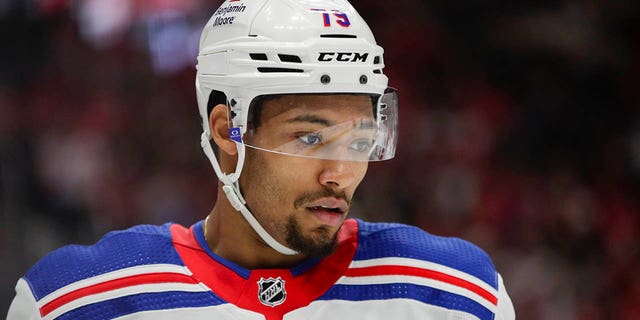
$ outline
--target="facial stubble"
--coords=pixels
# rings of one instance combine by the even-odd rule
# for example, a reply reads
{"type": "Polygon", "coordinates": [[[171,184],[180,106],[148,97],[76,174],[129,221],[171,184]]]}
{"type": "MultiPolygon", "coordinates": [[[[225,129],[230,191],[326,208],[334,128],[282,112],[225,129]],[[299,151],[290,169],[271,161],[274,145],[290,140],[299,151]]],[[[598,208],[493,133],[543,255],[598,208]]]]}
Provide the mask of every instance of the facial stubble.
{"type": "MultiPolygon", "coordinates": [[[[334,252],[337,247],[338,232],[334,232],[327,226],[321,225],[309,231],[304,231],[295,214],[289,214],[285,219],[275,219],[264,214],[261,210],[268,199],[275,203],[285,203],[287,192],[284,187],[285,183],[273,174],[276,170],[271,169],[267,160],[267,152],[248,148],[245,166],[245,172],[251,172],[251,187],[242,189],[252,189],[247,195],[247,201],[252,202],[250,198],[254,198],[253,207],[247,203],[250,210],[272,236],[285,235],[284,240],[286,245],[290,248],[306,255],[320,258],[325,257],[334,252]]],[[[344,199],[349,204],[349,200],[344,193],[339,193],[326,189],[315,192],[304,193],[294,201],[294,208],[298,210],[306,210],[301,206],[305,203],[324,197],[332,197],[344,199]]],[[[275,157],[283,157],[283,155],[268,154],[275,157]]]]}

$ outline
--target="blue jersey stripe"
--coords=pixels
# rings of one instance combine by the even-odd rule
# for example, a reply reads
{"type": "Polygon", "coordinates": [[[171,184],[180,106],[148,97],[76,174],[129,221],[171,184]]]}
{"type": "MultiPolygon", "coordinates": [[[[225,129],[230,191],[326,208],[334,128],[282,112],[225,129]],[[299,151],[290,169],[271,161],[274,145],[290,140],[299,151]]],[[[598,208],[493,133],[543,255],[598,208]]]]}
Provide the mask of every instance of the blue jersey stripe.
{"type": "Polygon", "coordinates": [[[58,289],[74,282],[121,269],[142,265],[157,264],[173,264],[183,266],[182,261],[174,249],[169,229],[170,223],[160,226],[140,225],[127,230],[111,232],[102,238],[97,244],[90,246],[71,245],[59,249],[49,254],[28,271],[24,278],[30,284],[36,299],[38,300],[58,289]]]}
{"type": "Polygon", "coordinates": [[[399,299],[411,299],[423,302],[427,304],[439,306],[444,308],[466,312],[474,315],[483,320],[490,320],[494,319],[494,313],[479,303],[469,298],[449,292],[425,286],[401,283],[396,283],[392,284],[360,285],[335,285],[317,300],[336,300],[359,301],[399,299]]]}
{"type": "Polygon", "coordinates": [[[70,311],[55,319],[58,320],[107,320],[143,311],[162,310],[181,308],[198,307],[214,306],[227,303],[210,292],[193,292],[171,291],[169,292],[151,293],[147,293],[132,295],[90,304],[70,311]]]}
{"type": "Polygon", "coordinates": [[[488,255],[478,247],[462,239],[434,236],[416,227],[399,224],[387,223],[369,223],[358,220],[359,238],[359,244],[354,260],[364,260],[380,258],[395,257],[409,258],[432,262],[465,272],[478,278],[490,285],[497,290],[498,286],[498,280],[494,265],[488,255]]]}

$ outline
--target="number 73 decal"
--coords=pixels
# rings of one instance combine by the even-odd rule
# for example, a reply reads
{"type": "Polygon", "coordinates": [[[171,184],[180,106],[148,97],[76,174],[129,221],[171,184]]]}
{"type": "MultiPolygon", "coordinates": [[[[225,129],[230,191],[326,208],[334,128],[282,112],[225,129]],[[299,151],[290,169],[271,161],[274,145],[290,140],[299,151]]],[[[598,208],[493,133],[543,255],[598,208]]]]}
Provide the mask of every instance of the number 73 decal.
{"type": "Polygon", "coordinates": [[[345,28],[349,27],[351,24],[347,15],[347,14],[343,13],[338,10],[331,10],[331,13],[327,12],[327,10],[323,9],[310,9],[314,11],[322,12],[322,16],[324,25],[324,27],[331,27],[333,19],[339,25],[345,28]]]}

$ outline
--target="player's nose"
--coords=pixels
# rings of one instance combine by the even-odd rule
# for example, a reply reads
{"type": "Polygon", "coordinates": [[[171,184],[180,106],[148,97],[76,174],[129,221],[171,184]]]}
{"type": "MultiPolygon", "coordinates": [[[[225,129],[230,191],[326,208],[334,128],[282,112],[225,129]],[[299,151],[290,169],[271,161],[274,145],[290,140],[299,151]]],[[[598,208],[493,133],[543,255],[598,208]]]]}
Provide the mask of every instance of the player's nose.
{"type": "Polygon", "coordinates": [[[353,162],[333,160],[323,160],[323,169],[318,177],[320,184],[329,188],[335,188],[344,189],[352,185],[356,180],[356,170],[353,162]]]}

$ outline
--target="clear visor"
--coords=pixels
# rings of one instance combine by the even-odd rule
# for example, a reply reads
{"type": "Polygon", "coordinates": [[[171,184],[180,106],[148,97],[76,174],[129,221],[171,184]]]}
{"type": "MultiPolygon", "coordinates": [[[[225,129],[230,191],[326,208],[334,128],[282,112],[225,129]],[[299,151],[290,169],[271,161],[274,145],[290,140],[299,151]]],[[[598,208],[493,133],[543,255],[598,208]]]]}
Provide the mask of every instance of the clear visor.
{"type": "Polygon", "coordinates": [[[365,162],[386,160],[394,157],[397,143],[397,120],[398,108],[397,91],[389,87],[382,97],[372,97],[364,94],[306,95],[287,95],[277,98],[264,100],[251,107],[262,110],[252,110],[246,133],[240,138],[238,128],[229,128],[232,140],[258,150],[286,155],[318,159],[365,162]]]}

